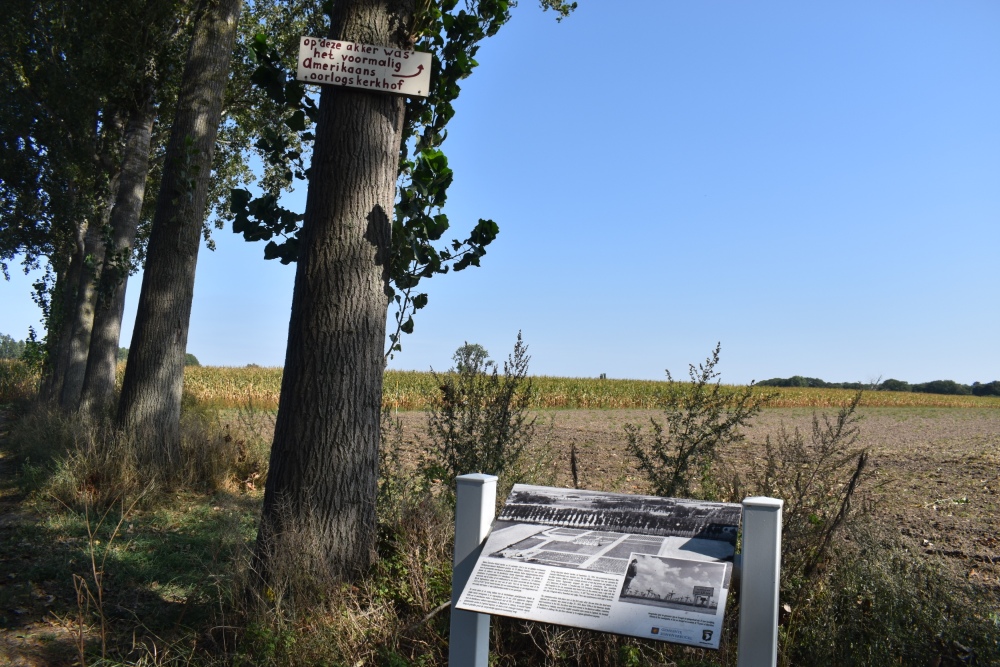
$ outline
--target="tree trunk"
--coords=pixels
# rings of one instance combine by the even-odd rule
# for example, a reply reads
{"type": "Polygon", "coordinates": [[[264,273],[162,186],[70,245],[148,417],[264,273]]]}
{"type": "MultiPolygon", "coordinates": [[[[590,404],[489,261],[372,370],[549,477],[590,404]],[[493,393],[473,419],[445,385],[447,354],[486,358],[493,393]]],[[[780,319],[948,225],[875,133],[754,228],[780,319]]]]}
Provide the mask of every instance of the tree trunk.
{"type": "Polygon", "coordinates": [[[98,298],[91,337],[85,377],[80,402],[80,412],[89,419],[107,411],[113,401],[119,342],[132,252],[144,198],[148,173],[153,124],[156,116],[154,104],[150,96],[142,107],[133,111],[127,124],[121,173],[115,205],[111,215],[112,245],[106,251],[99,281],[98,298]]]}
{"type": "MultiPolygon", "coordinates": [[[[368,566],[375,548],[376,526],[375,507],[387,298],[387,268],[404,105],[402,97],[327,86],[322,93],[293,298],[280,401],[256,549],[257,569],[265,584],[279,583],[288,568],[307,568],[312,580],[352,576],[368,566]]],[[[408,25],[413,3],[358,0],[336,3],[330,36],[335,39],[399,48],[408,46],[399,27],[408,25]]]]}
{"type": "MultiPolygon", "coordinates": [[[[70,343],[73,323],[72,311],[84,271],[84,251],[86,228],[85,223],[75,222],[72,226],[72,244],[57,252],[51,259],[56,266],[56,281],[52,294],[46,319],[48,359],[46,365],[46,374],[41,393],[45,401],[56,404],[60,401],[66,369],[68,365],[70,343]]],[[[71,181],[68,185],[69,196],[72,203],[68,210],[76,210],[77,190],[75,182],[71,181]]]]}
{"type": "Polygon", "coordinates": [[[155,472],[169,473],[180,462],[180,409],[183,373],[197,258],[207,201],[207,192],[240,8],[242,0],[203,0],[199,5],[195,28],[183,77],[149,242],[144,276],[118,413],[119,424],[143,444],[155,472]]]}
{"type": "Polygon", "coordinates": [[[109,191],[106,195],[106,200],[99,207],[102,211],[100,220],[95,220],[87,224],[84,238],[81,275],[70,313],[72,324],[59,403],[64,410],[74,410],[78,407],[85,377],[98,292],[97,287],[98,274],[97,269],[103,263],[105,254],[104,231],[110,219],[111,210],[118,186],[118,175],[111,179],[109,191]]]}

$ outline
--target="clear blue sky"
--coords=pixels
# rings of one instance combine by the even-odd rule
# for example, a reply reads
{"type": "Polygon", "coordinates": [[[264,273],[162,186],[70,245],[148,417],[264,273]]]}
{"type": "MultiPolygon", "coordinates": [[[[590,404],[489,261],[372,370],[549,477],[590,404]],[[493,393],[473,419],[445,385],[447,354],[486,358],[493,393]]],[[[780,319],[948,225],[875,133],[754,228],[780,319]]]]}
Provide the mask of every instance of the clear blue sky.
{"type": "MultiPolygon", "coordinates": [[[[520,329],[530,348],[532,374],[663,379],[666,367],[679,377],[721,340],[723,380],[735,383],[799,374],[835,381],[954,379],[966,383],[1000,379],[1000,26],[1000,2],[982,1],[703,2],[657,1],[618,3],[580,0],[580,9],[560,24],[528,0],[515,9],[510,24],[481,47],[477,71],[465,82],[445,147],[456,175],[447,210],[458,237],[479,217],[495,219],[502,231],[479,267],[428,282],[430,300],[391,368],[444,370],[462,341],[481,343],[496,359],[507,356],[520,329]]],[[[262,249],[227,231],[216,232],[217,252],[201,251],[188,349],[206,365],[282,364],[293,270],[262,258],[262,249]]],[[[22,276],[2,289],[1,331],[22,339],[38,315],[22,276]]],[[[133,278],[123,345],[127,345],[140,283],[133,278]]]]}

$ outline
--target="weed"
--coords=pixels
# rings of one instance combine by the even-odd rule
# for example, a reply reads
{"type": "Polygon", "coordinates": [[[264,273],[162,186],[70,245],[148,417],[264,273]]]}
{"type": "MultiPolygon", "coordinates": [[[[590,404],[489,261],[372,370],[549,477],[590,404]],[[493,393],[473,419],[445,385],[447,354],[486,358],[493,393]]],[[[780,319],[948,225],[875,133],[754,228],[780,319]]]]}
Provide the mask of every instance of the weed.
{"type": "Polygon", "coordinates": [[[94,525],[91,518],[89,505],[84,510],[84,521],[87,531],[87,545],[90,569],[86,576],[73,574],[73,584],[76,595],[77,609],[76,645],[80,664],[86,667],[87,661],[85,635],[88,619],[92,614],[97,617],[101,660],[106,660],[108,656],[108,640],[109,626],[104,604],[105,578],[105,567],[114,542],[120,533],[123,525],[143,494],[138,496],[126,509],[124,499],[120,499],[121,507],[118,521],[103,544],[98,535],[113,508],[108,507],[94,525]],[[98,551],[103,552],[99,558],[98,551]]]}
{"type": "Polygon", "coordinates": [[[23,404],[28,402],[36,395],[40,381],[40,374],[38,367],[27,362],[18,360],[0,359],[0,405],[7,404],[23,404]]]}
{"type": "Polygon", "coordinates": [[[706,361],[697,367],[689,365],[690,386],[682,389],[667,370],[668,390],[662,401],[665,425],[652,418],[652,441],[648,440],[637,425],[625,426],[629,452],[637,459],[639,469],[646,477],[656,495],[669,497],[689,496],[696,491],[703,497],[718,496],[711,470],[720,450],[745,440],[743,429],[759,413],[771,396],[754,391],[753,385],[734,391],[724,390],[715,368],[718,363],[721,345],[717,345],[706,361]]]}
{"type": "Polygon", "coordinates": [[[443,375],[434,374],[439,392],[428,413],[428,433],[432,444],[420,465],[427,480],[441,480],[452,493],[457,475],[478,472],[500,476],[497,496],[504,497],[511,486],[522,477],[523,455],[534,437],[536,418],[529,413],[532,385],[527,373],[530,356],[519,332],[513,352],[504,363],[502,376],[497,365],[486,357],[485,352],[469,353],[469,344],[459,349],[455,356],[456,368],[443,375]]]}
{"type": "Polygon", "coordinates": [[[857,391],[851,401],[841,407],[835,417],[813,414],[810,438],[806,439],[798,429],[790,432],[783,426],[774,439],[767,435],[763,458],[753,460],[747,482],[752,494],[782,498],[785,502],[783,512],[783,565],[786,578],[810,577],[827,557],[833,534],[846,522],[852,501],[867,465],[868,452],[855,446],[859,433],[857,409],[861,402],[863,391],[857,391]]]}
{"type": "Polygon", "coordinates": [[[838,544],[825,582],[804,603],[793,639],[785,647],[782,664],[891,665],[1000,665],[1000,625],[990,619],[988,610],[1000,604],[998,591],[975,587],[950,570],[943,561],[923,556],[890,528],[875,521],[865,520],[850,527],[850,540],[838,544]]]}

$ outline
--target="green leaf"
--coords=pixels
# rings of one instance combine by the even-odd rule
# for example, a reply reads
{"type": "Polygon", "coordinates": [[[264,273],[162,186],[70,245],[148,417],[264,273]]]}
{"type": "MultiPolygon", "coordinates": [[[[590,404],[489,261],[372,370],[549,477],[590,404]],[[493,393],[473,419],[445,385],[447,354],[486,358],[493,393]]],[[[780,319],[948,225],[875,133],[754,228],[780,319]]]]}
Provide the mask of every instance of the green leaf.
{"type": "Polygon", "coordinates": [[[301,132],[305,130],[306,126],[306,117],[304,112],[300,109],[295,111],[290,117],[285,120],[285,124],[292,130],[296,132],[301,132]]]}

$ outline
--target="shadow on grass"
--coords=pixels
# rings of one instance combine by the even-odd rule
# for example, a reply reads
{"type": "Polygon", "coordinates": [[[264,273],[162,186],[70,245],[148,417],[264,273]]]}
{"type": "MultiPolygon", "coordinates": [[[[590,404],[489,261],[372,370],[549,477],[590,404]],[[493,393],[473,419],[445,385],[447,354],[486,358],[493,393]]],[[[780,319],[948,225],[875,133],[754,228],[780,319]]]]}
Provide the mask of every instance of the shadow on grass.
{"type": "MultiPolygon", "coordinates": [[[[0,508],[0,661],[16,664],[67,664],[76,656],[81,626],[89,655],[101,655],[101,615],[103,611],[107,655],[134,659],[152,646],[192,649],[206,629],[223,623],[233,587],[235,563],[253,539],[260,503],[259,496],[225,493],[210,495],[178,494],[158,498],[146,509],[122,515],[118,505],[102,516],[73,512],[45,498],[7,500],[0,508]]],[[[8,470],[0,471],[0,485],[5,491],[12,485],[8,470]]]]}

